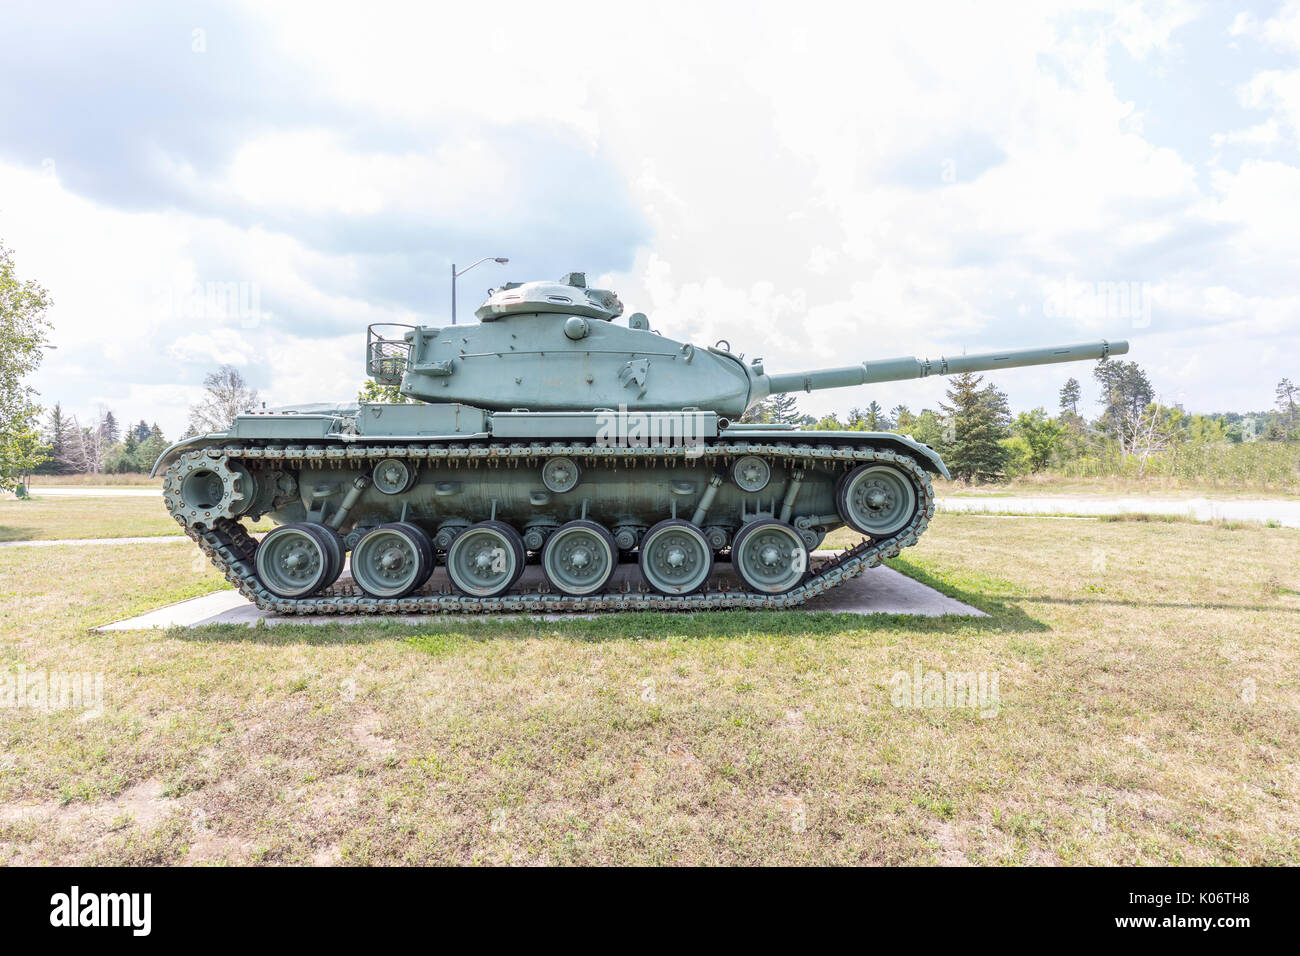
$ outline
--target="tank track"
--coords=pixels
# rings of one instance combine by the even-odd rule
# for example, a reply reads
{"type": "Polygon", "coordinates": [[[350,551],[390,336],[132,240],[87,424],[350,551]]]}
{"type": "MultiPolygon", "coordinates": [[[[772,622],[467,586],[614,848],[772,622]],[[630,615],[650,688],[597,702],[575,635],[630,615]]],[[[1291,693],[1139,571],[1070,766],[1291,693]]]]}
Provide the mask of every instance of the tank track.
{"type": "MultiPolygon", "coordinates": [[[[694,611],[740,609],[756,610],[793,608],[857,576],[916,543],[934,513],[935,502],[930,475],[910,457],[886,449],[717,440],[704,448],[703,460],[729,459],[749,454],[811,465],[839,461],[848,464],[880,463],[894,465],[915,478],[919,506],[911,521],[895,535],[862,543],[836,557],[813,563],[804,582],[785,594],[769,595],[738,589],[713,589],[711,580],[700,593],[669,597],[647,590],[627,590],[577,597],[548,592],[545,585],[533,592],[512,592],[493,598],[470,597],[447,590],[391,600],[371,598],[345,579],[315,596],[290,600],[273,595],[258,581],[252,561],[257,543],[236,520],[219,516],[209,528],[190,526],[176,508],[170,508],[174,517],[233,586],[262,610],[289,615],[532,613],[578,613],[632,611],[694,611]]],[[[678,447],[643,449],[610,448],[583,442],[516,444],[491,441],[469,445],[429,443],[400,446],[320,445],[216,446],[184,454],[167,469],[167,486],[187,464],[205,458],[241,461],[250,467],[277,460],[288,464],[334,462],[351,466],[386,458],[410,458],[416,462],[445,460],[507,465],[532,463],[551,456],[577,457],[597,468],[601,462],[632,465],[643,462],[666,463],[685,459],[685,449],[678,447]]]]}

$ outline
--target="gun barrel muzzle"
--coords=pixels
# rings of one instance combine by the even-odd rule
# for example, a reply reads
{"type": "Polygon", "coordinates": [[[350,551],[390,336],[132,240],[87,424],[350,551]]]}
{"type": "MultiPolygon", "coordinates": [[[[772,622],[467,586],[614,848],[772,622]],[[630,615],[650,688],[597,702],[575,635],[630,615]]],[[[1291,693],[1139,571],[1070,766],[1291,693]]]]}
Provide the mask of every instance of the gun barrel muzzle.
{"type": "Polygon", "coordinates": [[[922,359],[912,356],[864,362],[860,365],[767,376],[769,394],[802,390],[808,391],[928,377],[935,374],[944,375],[989,371],[1006,368],[1102,359],[1112,355],[1126,354],[1129,348],[1127,340],[1100,341],[1044,348],[1014,350],[947,357],[941,356],[936,360],[922,359]]]}

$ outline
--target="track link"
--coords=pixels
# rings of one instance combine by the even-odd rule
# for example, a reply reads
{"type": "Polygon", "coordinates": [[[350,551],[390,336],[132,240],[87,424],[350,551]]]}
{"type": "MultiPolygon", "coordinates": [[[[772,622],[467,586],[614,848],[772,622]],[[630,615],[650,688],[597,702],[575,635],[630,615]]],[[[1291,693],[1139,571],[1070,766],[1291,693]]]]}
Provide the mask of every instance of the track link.
{"type": "MultiPolygon", "coordinates": [[[[252,559],[258,544],[235,519],[219,517],[209,526],[191,526],[177,509],[171,508],[174,518],[235,587],[261,609],[287,615],[539,613],[573,613],[676,610],[777,609],[797,607],[917,543],[934,512],[935,502],[930,475],[910,457],[886,449],[719,440],[706,446],[703,459],[728,459],[748,454],[780,459],[810,467],[839,461],[851,466],[867,463],[893,464],[915,478],[919,505],[911,521],[893,536],[865,542],[835,557],[815,564],[799,587],[781,595],[765,595],[737,588],[707,590],[687,596],[666,596],[646,591],[627,590],[573,598],[547,591],[513,592],[494,598],[474,598],[447,591],[417,594],[396,600],[373,599],[348,582],[337,583],[320,594],[296,600],[273,596],[257,579],[252,559]]],[[[597,468],[602,461],[631,465],[686,460],[686,450],[679,447],[636,450],[573,442],[525,444],[487,441],[471,445],[430,443],[400,446],[348,444],[280,444],[215,446],[184,454],[168,468],[168,482],[200,457],[244,464],[251,468],[273,460],[288,464],[334,462],[350,466],[386,458],[409,458],[415,462],[460,461],[522,464],[559,455],[584,459],[597,468]]]]}

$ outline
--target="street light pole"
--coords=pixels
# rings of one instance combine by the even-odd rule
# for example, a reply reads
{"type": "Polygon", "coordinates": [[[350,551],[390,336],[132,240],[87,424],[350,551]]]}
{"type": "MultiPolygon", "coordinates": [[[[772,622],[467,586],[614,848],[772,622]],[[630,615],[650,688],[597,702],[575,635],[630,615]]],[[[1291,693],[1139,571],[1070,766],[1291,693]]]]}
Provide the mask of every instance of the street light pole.
{"type": "Polygon", "coordinates": [[[490,260],[500,264],[508,263],[508,258],[502,257],[484,257],[463,269],[458,271],[454,262],[451,266],[451,313],[452,325],[456,324],[456,282],[457,278],[482,263],[490,260]]]}

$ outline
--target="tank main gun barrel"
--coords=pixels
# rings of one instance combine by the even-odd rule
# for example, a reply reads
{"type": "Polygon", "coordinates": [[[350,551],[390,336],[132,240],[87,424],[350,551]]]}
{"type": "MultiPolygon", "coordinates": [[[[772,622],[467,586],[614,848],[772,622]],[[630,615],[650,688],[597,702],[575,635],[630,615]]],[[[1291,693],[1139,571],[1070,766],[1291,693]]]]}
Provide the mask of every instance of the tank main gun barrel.
{"type": "Polygon", "coordinates": [[[1100,359],[1129,352],[1127,341],[1101,341],[1045,348],[1002,351],[940,358],[934,361],[909,356],[875,361],[867,361],[857,365],[803,372],[766,375],[757,378],[756,385],[767,379],[767,394],[849,387],[865,384],[923,378],[933,374],[944,375],[991,371],[999,369],[1100,359]]]}

